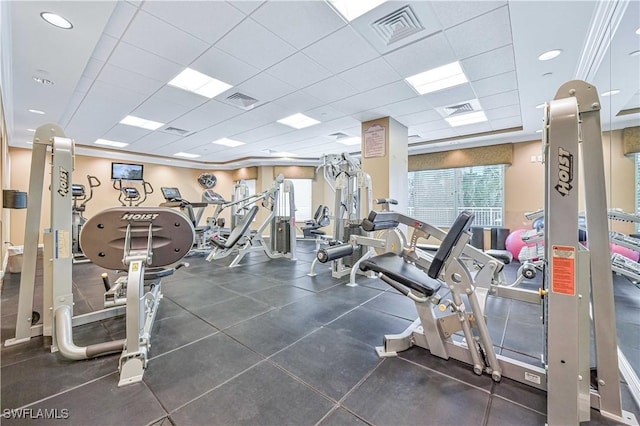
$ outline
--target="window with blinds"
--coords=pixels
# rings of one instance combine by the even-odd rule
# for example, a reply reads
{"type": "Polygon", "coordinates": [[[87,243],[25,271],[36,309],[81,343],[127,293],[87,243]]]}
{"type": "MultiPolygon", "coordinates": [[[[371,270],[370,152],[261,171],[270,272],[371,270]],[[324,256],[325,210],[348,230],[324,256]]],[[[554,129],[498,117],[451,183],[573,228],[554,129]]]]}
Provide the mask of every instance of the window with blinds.
{"type": "MultiPolygon", "coordinates": [[[[304,221],[312,219],[314,211],[312,211],[312,179],[286,179],[293,182],[295,202],[295,217],[297,223],[304,223],[304,221]]],[[[284,202],[288,206],[288,200],[284,202]]]]}
{"type": "Polygon", "coordinates": [[[446,227],[451,225],[460,212],[467,210],[475,214],[474,226],[498,227],[503,225],[504,209],[504,165],[490,165],[461,168],[418,171],[408,173],[409,194],[408,207],[408,215],[434,225],[446,227]]]}

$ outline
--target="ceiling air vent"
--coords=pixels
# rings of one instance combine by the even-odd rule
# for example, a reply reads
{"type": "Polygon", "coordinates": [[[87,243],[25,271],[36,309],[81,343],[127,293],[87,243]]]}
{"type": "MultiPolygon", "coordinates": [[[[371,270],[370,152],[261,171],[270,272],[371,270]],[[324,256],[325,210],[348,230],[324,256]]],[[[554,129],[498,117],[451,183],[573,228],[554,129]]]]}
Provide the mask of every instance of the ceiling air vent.
{"type": "Polygon", "coordinates": [[[338,138],[343,138],[348,137],[350,136],[341,132],[336,132],[338,133],[333,133],[329,135],[329,137],[338,138]]]}
{"type": "Polygon", "coordinates": [[[445,118],[453,116],[482,110],[482,107],[477,99],[474,99],[462,102],[457,104],[434,108],[445,118]]]}
{"type": "Polygon", "coordinates": [[[381,39],[384,44],[388,46],[425,29],[424,28],[413,11],[410,6],[405,6],[377,20],[371,24],[373,29],[381,39]]]}
{"type": "Polygon", "coordinates": [[[238,92],[237,92],[225,98],[225,102],[227,103],[245,110],[249,110],[253,108],[259,101],[251,96],[238,92]]]}
{"type": "Polygon", "coordinates": [[[161,132],[166,133],[182,136],[185,136],[191,133],[190,131],[170,126],[166,128],[161,130],[161,132]]]}

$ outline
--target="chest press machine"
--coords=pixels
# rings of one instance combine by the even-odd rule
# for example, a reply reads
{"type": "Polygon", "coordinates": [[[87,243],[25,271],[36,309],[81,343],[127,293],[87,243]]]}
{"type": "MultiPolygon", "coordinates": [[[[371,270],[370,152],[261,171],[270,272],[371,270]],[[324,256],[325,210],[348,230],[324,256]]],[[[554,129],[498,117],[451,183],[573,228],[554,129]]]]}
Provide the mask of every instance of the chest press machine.
{"type": "Polygon", "coordinates": [[[570,81],[560,88],[554,101],[545,107],[543,142],[546,184],[545,199],[546,286],[537,292],[503,285],[500,275],[503,264],[469,245],[469,229],[473,216],[464,211],[447,233],[421,221],[393,212],[372,212],[362,226],[369,231],[392,228],[402,223],[414,229],[411,241],[399,256],[387,253],[367,259],[360,264],[361,270],[379,272],[381,279],[415,302],[419,318],[401,334],[384,336],[384,346],[376,348],[380,356],[392,356],[415,345],[428,349],[431,354],[445,359],[452,358],[471,364],[476,374],[488,374],[498,383],[504,376],[547,392],[547,423],[551,425],[568,425],[590,420],[590,408],[598,409],[603,416],[625,424],[638,424],[633,414],[621,410],[620,371],[636,396],[638,379],[617,347],[615,312],[607,220],[606,197],[598,98],[595,87],[581,81],[570,81]],[[484,306],[489,295],[508,298],[541,305],[544,312],[546,344],[542,367],[530,365],[496,354],[486,323],[484,306]],[[589,172],[584,174],[587,226],[590,243],[588,251],[578,241],[578,159],[589,172]],[[417,238],[432,236],[443,242],[433,257],[416,247],[417,238]],[[444,282],[451,294],[451,300],[441,305],[440,287],[444,282]],[[478,272],[473,277],[462,258],[473,258],[478,272]],[[595,368],[591,369],[591,328],[594,332],[595,368]],[[464,343],[451,337],[460,330],[464,336],[464,343]],[[435,306],[440,304],[440,311],[451,310],[449,315],[437,314],[435,306]]]}
{"type": "Polygon", "coordinates": [[[27,342],[34,336],[51,337],[51,352],[58,352],[67,359],[80,360],[121,352],[119,365],[120,375],[119,386],[141,381],[146,367],[152,327],[161,297],[161,280],[186,264],[178,264],[175,268],[166,266],[178,262],[187,254],[193,243],[194,231],[190,222],[180,213],[168,208],[119,207],[103,211],[88,220],[82,228],[80,240],[85,255],[97,265],[109,269],[128,270],[127,276],[119,278],[112,286],[105,281],[109,290],[105,295],[105,309],[80,315],[73,315],[71,220],[72,197],[70,184],[73,170],[74,144],[56,124],[46,124],[37,129],[34,137],[25,233],[24,262],[20,282],[15,338],[6,340],[5,347],[27,342]],[[44,238],[42,324],[35,324],[33,311],[36,265],[47,151],[51,147],[51,212],[50,229],[45,231],[44,238]],[[73,327],[86,324],[126,314],[126,339],[80,347],[73,343],[73,327]]]}

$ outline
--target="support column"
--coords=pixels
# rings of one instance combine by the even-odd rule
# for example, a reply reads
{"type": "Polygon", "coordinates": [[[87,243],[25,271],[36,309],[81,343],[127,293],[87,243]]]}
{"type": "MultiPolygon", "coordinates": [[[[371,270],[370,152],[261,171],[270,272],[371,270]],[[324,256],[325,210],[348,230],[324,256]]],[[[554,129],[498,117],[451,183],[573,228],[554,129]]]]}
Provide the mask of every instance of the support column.
{"type": "Polygon", "coordinates": [[[403,213],[407,213],[408,199],[408,128],[390,117],[381,118],[362,123],[362,169],[371,176],[373,185],[373,198],[392,198],[398,201],[398,206],[392,206],[393,210],[403,213]]]}

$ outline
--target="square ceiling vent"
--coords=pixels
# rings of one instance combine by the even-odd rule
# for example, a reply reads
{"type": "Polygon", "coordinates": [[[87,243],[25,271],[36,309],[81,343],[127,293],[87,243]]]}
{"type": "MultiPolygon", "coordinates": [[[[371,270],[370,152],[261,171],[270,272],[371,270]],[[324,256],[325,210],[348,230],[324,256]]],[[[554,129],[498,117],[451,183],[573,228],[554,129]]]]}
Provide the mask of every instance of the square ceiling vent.
{"type": "Polygon", "coordinates": [[[425,29],[424,28],[413,11],[410,6],[405,6],[373,22],[371,25],[374,31],[386,46],[391,45],[425,29]]]}
{"type": "Polygon", "coordinates": [[[222,101],[230,105],[240,108],[244,110],[250,110],[259,104],[259,100],[256,99],[246,94],[240,92],[236,92],[226,98],[222,101]]]}
{"type": "Polygon", "coordinates": [[[167,127],[159,130],[160,132],[174,135],[183,136],[187,136],[193,133],[193,132],[188,130],[170,126],[167,127]]]}
{"type": "Polygon", "coordinates": [[[434,108],[442,117],[446,118],[454,116],[482,110],[482,108],[477,98],[472,100],[466,101],[454,104],[447,106],[434,108]]]}

